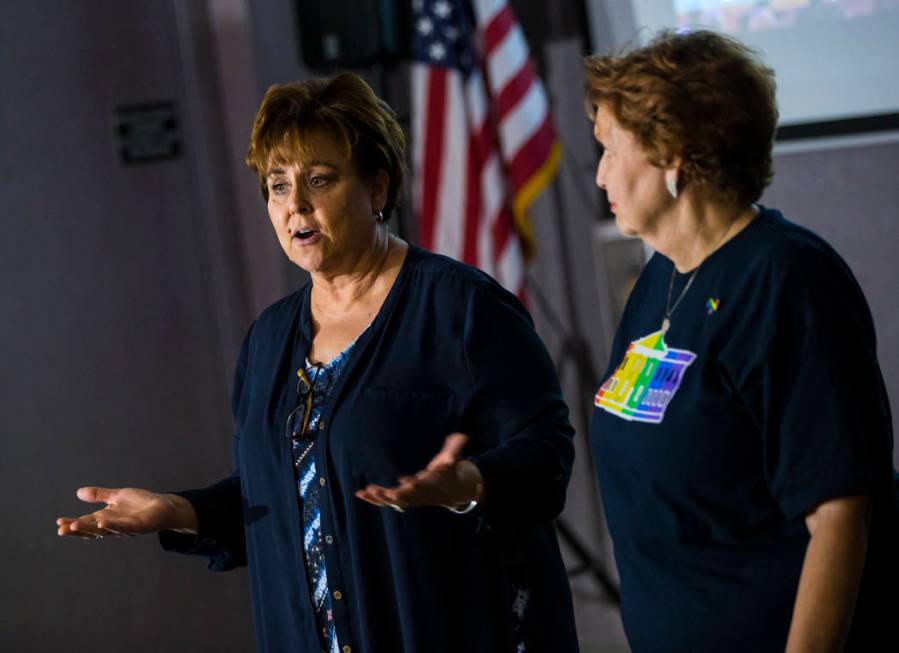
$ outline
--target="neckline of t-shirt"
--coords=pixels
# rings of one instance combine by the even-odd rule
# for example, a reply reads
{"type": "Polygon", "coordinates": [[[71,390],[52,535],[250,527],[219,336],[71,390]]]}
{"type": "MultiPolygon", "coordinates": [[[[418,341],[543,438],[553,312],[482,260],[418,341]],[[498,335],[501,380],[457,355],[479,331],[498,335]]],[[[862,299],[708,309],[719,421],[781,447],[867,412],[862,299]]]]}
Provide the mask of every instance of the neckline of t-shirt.
{"type": "MultiPolygon", "coordinates": [[[[761,223],[770,223],[776,211],[758,203],[752,204],[758,211],[753,219],[741,230],[706,257],[698,266],[684,273],[677,271],[676,267],[674,268],[675,276],[678,277],[688,276],[698,272],[701,268],[706,267],[716,259],[723,255],[723,252],[733,248],[736,244],[745,240],[761,223]]],[[[674,266],[673,260],[663,255],[662,256],[674,266]]]]}

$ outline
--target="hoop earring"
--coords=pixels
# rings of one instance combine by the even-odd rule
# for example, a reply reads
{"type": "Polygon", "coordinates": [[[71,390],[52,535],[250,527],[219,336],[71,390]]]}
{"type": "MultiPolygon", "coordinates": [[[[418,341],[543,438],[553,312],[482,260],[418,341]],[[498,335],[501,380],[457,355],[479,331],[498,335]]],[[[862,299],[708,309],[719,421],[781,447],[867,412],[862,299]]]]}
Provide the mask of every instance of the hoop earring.
{"type": "Polygon", "coordinates": [[[382,210],[378,210],[376,214],[376,219],[377,223],[381,224],[385,222],[385,218],[384,214],[382,210]]]}
{"type": "Polygon", "coordinates": [[[679,198],[678,197],[677,179],[674,177],[666,177],[665,181],[666,187],[670,195],[675,199],[679,198]]]}

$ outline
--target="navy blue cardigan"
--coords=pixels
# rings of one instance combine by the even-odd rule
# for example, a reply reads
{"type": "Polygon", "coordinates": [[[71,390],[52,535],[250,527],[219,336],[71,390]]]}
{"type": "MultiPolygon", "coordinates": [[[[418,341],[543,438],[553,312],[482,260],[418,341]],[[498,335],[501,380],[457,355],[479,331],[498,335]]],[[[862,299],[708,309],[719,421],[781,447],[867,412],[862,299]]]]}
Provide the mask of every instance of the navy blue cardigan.
{"type": "MultiPolygon", "coordinates": [[[[411,246],[398,277],[375,321],[359,339],[322,414],[324,428],[316,443],[328,576],[340,646],[356,653],[485,653],[512,652],[513,591],[524,586],[530,593],[525,624],[528,653],[566,653],[577,650],[570,592],[551,521],[562,509],[573,458],[572,431],[552,363],[520,301],[478,270],[411,246]],[[486,498],[482,509],[462,516],[437,507],[411,509],[402,514],[367,504],[352,494],[369,483],[394,485],[398,476],[420,470],[440,448],[446,435],[456,430],[472,436],[466,451],[484,475],[486,498]]],[[[195,538],[166,532],[161,538],[165,548],[207,556],[213,571],[248,565],[258,649],[269,652],[318,652],[319,643],[303,565],[300,520],[285,421],[295,402],[296,371],[311,342],[309,302],[310,284],[267,309],[253,325],[243,345],[237,367],[233,397],[235,473],[214,486],[182,493],[197,510],[200,534],[195,538]]]]}

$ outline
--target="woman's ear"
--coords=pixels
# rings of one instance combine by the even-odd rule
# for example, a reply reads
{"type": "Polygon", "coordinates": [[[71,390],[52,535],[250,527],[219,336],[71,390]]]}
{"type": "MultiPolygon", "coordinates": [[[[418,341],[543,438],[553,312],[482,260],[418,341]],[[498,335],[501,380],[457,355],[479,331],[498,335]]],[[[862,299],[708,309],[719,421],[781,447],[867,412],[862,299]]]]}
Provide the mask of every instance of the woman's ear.
{"type": "Polygon", "coordinates": [[[375,214],[383,210],[386,204],[390,180],[388,173],[380,168],[371,178],[370,185],[372,208],[372,213],[375,214]]]}

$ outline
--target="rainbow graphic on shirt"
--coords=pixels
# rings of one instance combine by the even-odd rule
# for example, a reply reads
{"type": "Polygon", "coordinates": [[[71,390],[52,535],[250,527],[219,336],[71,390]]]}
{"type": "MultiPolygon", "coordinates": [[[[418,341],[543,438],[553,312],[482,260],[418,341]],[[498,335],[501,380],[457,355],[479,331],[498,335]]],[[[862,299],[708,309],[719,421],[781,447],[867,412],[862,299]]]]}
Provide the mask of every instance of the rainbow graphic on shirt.
{"type": "Polygon", "coordinates": [[[621,362],[611,377],[603,383],[594,398],[594,405],[626,420],[650,423],[661,423],[666,409],[680,386],[685,372],[697,355],[689,351],[670,348],[664,343],[664,332],[660,330],[630,343],[621,362]]]}

